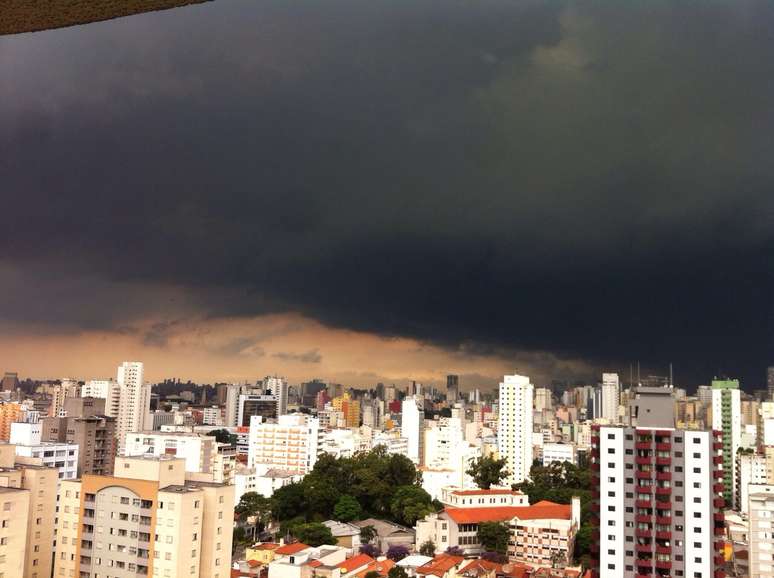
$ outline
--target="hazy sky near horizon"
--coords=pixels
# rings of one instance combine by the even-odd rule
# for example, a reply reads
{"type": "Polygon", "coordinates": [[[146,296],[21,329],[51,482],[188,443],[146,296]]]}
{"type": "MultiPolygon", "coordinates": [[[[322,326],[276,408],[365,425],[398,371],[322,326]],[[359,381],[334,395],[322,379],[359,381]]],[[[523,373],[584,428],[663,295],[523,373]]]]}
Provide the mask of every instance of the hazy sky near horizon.
{"type": "Polygon", "coordinates": [[[766,365],[774,363],[774,58],[774,4],[762,1],[687,3],[377,0],[217,1],[206,4],[62,30],[0,38],[0,191],[4,206],[0,240],[0,367],[39,377],[105,375],[122,359],[144,359],[153,378],[173,376],[206,381],[248,379],[281,372],[294,379],[318,377],[356,384],[413,379],[440,381],[448,371],[467,375],[469,385],[492,385],[503,372],[519,371],[545,379],[591,379],[604,368],[625,370],[638,358],[647,370],[662,371],[673,361],[678,383],[692,387],[719,372],[741,377],[748,388],[761,386],[766,365]]]}

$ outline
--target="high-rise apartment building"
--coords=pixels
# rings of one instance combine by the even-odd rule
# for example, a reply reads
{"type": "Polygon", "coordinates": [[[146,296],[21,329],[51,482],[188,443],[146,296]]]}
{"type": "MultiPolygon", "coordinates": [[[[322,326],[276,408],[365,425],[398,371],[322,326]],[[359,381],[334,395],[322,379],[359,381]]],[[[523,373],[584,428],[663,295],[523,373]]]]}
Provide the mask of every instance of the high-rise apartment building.
{"type": "Polygon", "coordinates": [[[603,373],[602,379],[602,383],[600,387],[600,398],[601,404],[599,417],[603,418],[610,424],[614,424],[618,422],[618,413],[620,390],[619,374],[615,373],[603,373]]]}
{"type": "Polygon", "coordinates": [[[535,399],[534,397],[535,409],[536,411],[541,412],[545,410],[550,410],[552,407],[552,397],[551,390],[547,388],[537,388],[535,391],[535,399]]]}
{"type": "Polygon", "coordinates": [[[16,455],[27,458],[35,458],[41,460],[42,465],[58,469],[58,479],[73,479],[77,477],[78,471],[78,453],[79,449],[77,445],[64,442],[43,442],[41,435],[42,424],[38,422],[34,423],[19,422],[11,425],[10,444],[14,446],[16,455]]]}
{"type": "Polygon", "coordinates": [[[80,578],[155,576],[170,578],[225,578],[230,575],[233,520],[234,486],[206,482],[194,482],[186,479],[184,460],[167,456],[153,458],[119,456],[115,462],[116,477],[87,475],[80,480],[63,482],[60,489],[54,576],[76,576],[80,578]]]}
{"type": "Polygon", "coordinates": [[[767,367],[767,386],[768,396],[770,401],[774,401],[774,366],[767,367]]]}
{"type": "Polygon", "coordinates": [[[401,406],[401,436],[407,439],[408,447],[408,452],[407,456],[417,465],[424,465],[424,432],[425,428],[424,411],[424,405],[423,400],[414,396],[410,396],[403,399],[401,406]]]}
{"type": "Polygon", "coordinates": [[[318,419],[303,414],[282,415],[275,421],[268,422],[261,416],[252,416],[250,422],[248,448],[248,467],[252,468],[259,464],[264,464],[279,469],[305,474],[312,470],[316,462],[320,440],[320,431],[318,419]]]}
{"type": "Polygon", "coordinates": [[[121,386],[117,381],[110,379],[104,379],[100,380],[92,380],[86,381],[81,390],[81,396],[84,398],[92,397],[93,398],[100,398],[105,400],[104,415],[113,418],[117,418],[119,413],[120,404],[121,386]]]}
{"type": "Polygon", "coordinates": [[[738,511],[745,515],[748,513],[749,501],[749,495],[751,491],[755,491],[755,486],[768,484],[767,460],[765,455],[744,451],[736,454],[736,474],[735,501],[738,511]]]}
{"type": "Polygon", "coordinates": [[[459,397],[459,376],[450,374],[451,375],[447,375],[447,401],[451,404],[455,403],[459,397]]]}
{"type": "Polygon", "coordinates": [[[734,506],[736,477],[736,463],[735,456],[741,444],[742,427],[741,422],[741,400],[738,380],[724,379],[714,379],[711,384],[712,390],[712,426],[714,430],[721,431],[723,435],[723,469],[724,497],[729,506],[734,506]]]}
{"type": "Polygon", "coordinates": [[[505,482],[509,484],[520,483],[528,477],[533,460],[532,436],[533,428],[533,408],[534,386],[530,381],[529,377],[518,375],[506,375],[499,386],[498,452],[501,458],[505,458],[508,475],[505,482]]]}
{"type": "Polygon", "coordinates": [[[15,372],[5,372],[1,383],[0,384],[0,389],[3,391],[15,391],[19,387],[19,383],[18,374],[15,372]]]}
{"type": "Polygon", "coordinates": [[[724,524],[722,490],[722,444],[720,432],[675,429],[674,403],[671,387],[638,387],[630,409],[634,425],[630,427],[596,426],[592,439],[593,505],[598,531],[593,547],[596,552],[592,564],[596,578],[636,578],[642,576],[679,576],[687,578],[722,578],[724,524]]]}
{"type": "Polygon", "coordinates": [[[772,532],[772,512],[774,512],[774,485],[765,485],[752,488],[748,500],[749,522],[749,578],[774,578],[774,532],[772,532]]]}
{"type": "Polygon", "coordinates": [[[16,422],[22,421],[23,417],[24,409],[22,405],[16,402],[7,402],[3,403],[0,403],[0,441],[6,442],[10,439],[11,425],[16,422]]]}
{"type": "Polygon", "coordinates": [[[41,460],[17,457],[14,445],[0,443],[0,500],[2,504],[0,519],[0,572],[9,577],[46,578],[51,577],[51,550],[54,540],[54,530],[53,521],[56,515],[58,474],[56,469],[43,466],[41,460]],[[22,571],[18,571],[20,559],[22,563],[22,571]],[[26,493],[26,498],[21,495],[19,491],[26,493]]]}
{"type": "Polygon", "coordinates": [[[285,378],[276,376],[268,376],[263,381],[263,386],[265,390],[275,396],[277,405],[276,414],[278,416],[287,414],[288,398],[288,383],[285,378]]]}
{"type": "Polygon", "coordinates": [[[127,433],[140,431],[144,430],[150,411],[150,397],[151,389],[149,384],[144,383],[144,367],[142,362],[124,362],[118,367],[117,376],[117,381],[120,387],[120,395],[116,431],[118,441],[119,451],[123,451],[123,446],[127,433]]]}
{"type": "Polygon", "coordinates": [[[81,386],[75,379],[61,379],[60,383],[53,386],[51,404],[48,416],[57,417],[64,415],[64,408],[65,400],[69,398],[78,397],[81,392],[81,386]]]}
{"type": "Polygon", "coordinates": [[[361,405],[359,400],[352,399],[351,395],[348,393],[344,393],[343,395],[333,399],[331,403],[334,410],[342,412],[345,420],[345,427],[355,428],[360,426],[361,410],[361,405]]]}

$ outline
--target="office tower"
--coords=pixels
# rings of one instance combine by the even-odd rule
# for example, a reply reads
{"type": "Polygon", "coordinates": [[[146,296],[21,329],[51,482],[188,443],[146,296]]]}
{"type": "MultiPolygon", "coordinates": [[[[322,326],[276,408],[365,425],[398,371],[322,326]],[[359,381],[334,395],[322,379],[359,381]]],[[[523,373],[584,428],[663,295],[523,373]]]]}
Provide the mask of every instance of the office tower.
{"type": "Polygon", "coordinates": [[[767,388],[769,400],[774,401],[774,366],[767,367],[767,388]]]}
{"type": "Polygon", "coordinates": [[[644,576],[720,577],[723,546],[724,527],[722,490],[721,441],[713,432],[675,429],[674,403],[670,387],[639,387],[631,404],[631,413],[637,424],[630,427],[595,426],[592,439],[593,503],[592,508],[599,532],[592,547],[599,555],[591,561],[595,578],[633,578],[644,576]]]}
{"type": "Polygon", "coordinates": [[[305,474],[312,470],[316,462],[320,440],[320,429],[318,420],[304,414],[281,415],[275,422],[268,422],[261,416],[251,416],[248,443],[248,467],[254,467],[258,464],[264,464],[280,469],[305,474]]]}
{"type": "Polygon", "coordinates": [[[451,404],[455,403],[459,397],[459,379],[458,375],[447,375],[447,401],[451,404]]]}
{"type": "Polygon", "coordinates": [[[4,376],[0,385],[0,389],[3,391],[12,391],[16,390],[19,386],[18,374],[15,372],[5,372],[4,376]]]}
{"type": "Polygon", "coordinates": [[[546,388],[537,388],[535,391],[535,409],[539,412],[546,410],[550,410],[552,407],[552,397],[551,390],[546,388]]]}
{"type": "Polygon", "coordinates": [[[216,395],[215,403],[221,406],[225,405],[226,401],[229,384],[223,383],[219,383],[215,385],[216,395]]]}
{"type": "Polygon", "coordinates": [[[734,504],[736,475],[736,462],[735,457],[741,441],[741,415],[739,381],[714,379],[712,383],[712,426],[714,430],[722,431],[723,437],[724,498],[731,508],[734,504]]]}
{"type": "Polygon", "coordinates": [[[54,530],[53,521],[56,515],[58,474],[55,468],[45,467],[40,459],[17,458],[14,446],[9,444],[0,444],[0,499],[3,503],[0,526],[0,554],[5,556],[5,567],[0,567],[0,572],[5,571],[7,577],[46,578],[51,577],[51,550],[54,540],[54,530]],[[20,559],[22,563],[22,570],[18,571],[20,559]]]}
{"type": "Polygon", "coordinates": [[[184,460],[165,456],[155,458],[118,456],[115,470],[121,477],[85,475],[82,479],[63,482],[60,489],[54,576],[78,576],[85,578],[152,576],[171,578],[225,578],[230,575],[234,496],[234,486],[206,482],[197,482],[186,479],[184,460]]]}
{"type": "Polygon", "coordinates": [[[121,387],[117,381],[109,379],[103,380],[92,380],[86,381],[82,389],[81,397],[86,398],[100,398],[105,400],[104,415],[108,417],[117,418],[119,413],[121,387]]]}
{"type": "Polygon", "coordinates": [[[252,416],[260,416],[266,419],[273,419],[278,417],[277,411],[278,407],[277,398],[273,395],[269,393],[247,393],[239,395],[237,421],[237,426],[242,427],[248,427],[252,416]]]}
{"type": "Polygon", "coordinates": [[[414,396],[410,396],[405,398],[402,402],[401,407],[401,436],[407,439],[408,447],[408,457],[417,465],[424,465],[424,432],[425,426],[423,401],[414,396]]]}
{"type": "Polygon", "coordinates": [[[499,408],[498,447],[500,458],[506,458],[506,468],[509,474],[505,481],[506,484],[520,483],[528,477],[533,460],[532,436],[533,428],[533,406],[534,388],[528,377],[519,375],[506,375],[499,386],[499,408]]]}
{"type": "Polygon", "coordinates": [[[601,417],[608,421],[608,423],[613,424],[618,422],[618,413],[620,389],[619,375],[616,373],[603,373],[600,391],[601,397],[601,417]]]}

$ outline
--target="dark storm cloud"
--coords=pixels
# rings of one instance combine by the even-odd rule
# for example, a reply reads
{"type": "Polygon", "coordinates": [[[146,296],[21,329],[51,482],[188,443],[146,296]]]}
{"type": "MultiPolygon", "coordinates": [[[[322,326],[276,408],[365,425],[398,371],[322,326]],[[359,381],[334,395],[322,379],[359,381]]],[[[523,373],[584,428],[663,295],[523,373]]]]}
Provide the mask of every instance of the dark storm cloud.
{"type": "Polygon", "coordinates": [[[290,361],[302,363],[309,363],[313,364],[322,362],[322,356],[317,348],[309,351],[299,353],[293,352],[279,352],[272,354],[272,357],[285,361],[290,361]]]}
{"type": "MultiPolygon", "coordinates": [[[[756,382],[772,353],[772,250],[774,246],[774,108],[774,5],[765,2],[647,3],[420,2],[416,1],[224,2],[56,32],[0,39],[0,170],[6,210],[0,243],[5,274],[19,280],[54,263],[63,274],[28,293],[23,283],[9,284],[0,315],[21,322],[31,309],[40,323],[116,327],[139,315],[164,312],[173,286],[179,295],[174,311],[202,310],[213,316],[299,311],[333,325],[507,355],[510,350],[544,351],[614,365],[638,358],[652,366],[676,362],[679,375],[694,383],[720,369],[756,382]],[[89,295],[55,292],[61,287],[90,286],[89,295]]],[[[163,346],[163,331],[149,336],[163,346]]]]}

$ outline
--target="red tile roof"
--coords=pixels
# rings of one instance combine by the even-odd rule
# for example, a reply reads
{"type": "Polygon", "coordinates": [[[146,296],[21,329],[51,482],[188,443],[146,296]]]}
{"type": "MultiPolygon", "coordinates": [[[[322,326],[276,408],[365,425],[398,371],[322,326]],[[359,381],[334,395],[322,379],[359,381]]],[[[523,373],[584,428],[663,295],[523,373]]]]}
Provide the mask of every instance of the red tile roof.
{"type": "Polygon", "coordinates": [[[374,559],[366,554],[361,553],[338,564],[337,567],[341,569],[343,574],[347,574],[352,572],[375,561],[374,559]]]}
{"type": "Polygon", "coordinates": [[[545,519],[564,519],[569,520],[571,516],[571,506],[546,501],[542,501],[530,506],[510,506],[494,507],[464,508],[446,507],[445,511],[453,521],[459,524],[464,523],[479,523],[489,521],[503,521],[515,518],[522,520],[545,519]]]}
{"type": "Polygon", "coordinates": [[[280,555],[291,555],[311,547],[307,545],[299,542],[291,544],[288,544],[281,546],[275,550],[275,554],[280,555]]]}
{"type": "Polygon", "coordinates": [[[371,572],[377,572],[381,576],[386,576],[389,571],[395,564],[395,562],[389,559],[387,559],[380,561],[375,561],[370,564],[364,569],[356,574],[356,578],[364,578],[367,573],[371,572]]]}
{"type": "Polygon", "coordinates": [[[257,544],[252,547],[253,550],[274,550],[280,547],[280,544],[268,542],[263,543],[257,544]]]}
{"type": "Polygon", "coordinates": [[[253,568],[258,566],[262,564],[261,563],[260,561],[251,559],[252,560],[247,560],[247,564],[251,567],[253,567],[253,568]]]}
{"type": "Polygon", "coordinates": [[[511,490],[503,488],[504,489],[491,489],[483,490],[485,489],[469,490],[458,490],[450,492],[455,495],[465,496],[484,495],[500,495],[504,494],[513,495],[523,495],[523,493],[519,491],[511,490]]]}
{"type": "Polygon", "coordinates": [[[314,568],[315,568],[322,565],[322,563],[320,560],[316,559],[315,560],[311,560],[306,563],[306,565],[311,567],[314,568]]]}
{"type": "Polygon", "coordinates": [[[437,555],[430,561],[416,569],[416,574],[431,575],[442,577],[452,568],[465,560],[463,556],[456,556],[444,553],[437,555]]]}

